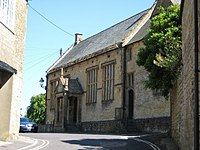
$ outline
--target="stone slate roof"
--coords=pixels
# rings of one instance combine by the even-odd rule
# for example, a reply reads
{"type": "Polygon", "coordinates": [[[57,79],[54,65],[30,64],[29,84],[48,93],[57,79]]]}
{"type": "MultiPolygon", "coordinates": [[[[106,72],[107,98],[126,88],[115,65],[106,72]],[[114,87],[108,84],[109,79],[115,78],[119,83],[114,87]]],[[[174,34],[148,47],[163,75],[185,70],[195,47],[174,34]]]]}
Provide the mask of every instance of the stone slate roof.
{"type": "Polygon", "coordinates": [[[82,86],[81,85],[78,80],[79,79],[69,79],[68,88],[68,92],[71,94],[82,94],[83,92],[82,86]]]}
{"type": "Polygon", "coordinates": [[[118,23],[103,31],[82,41],[78,44],[68,51],[67,51],[62,55],[65,55],[62,59],[56,62],[52,68],[51,67],[49,71],[46,72],[49,72],[50,70],[58,68],[71,62],[86,56],[93,53],[97,52],[110,46],[116,43],[122,42],[125,38],[131,31],[135,27],[136,27],[139,20],[147,13],[149,9],[146,10],[141,12],[123,21],[118,23]]]}
{"type": "Polygon", "coordinates": [[[141,40],[147,35],[148,31],[150,28],[151,21],[149,19],[136,34],[129,42],[128,44],[130,44],[141,40]]]}

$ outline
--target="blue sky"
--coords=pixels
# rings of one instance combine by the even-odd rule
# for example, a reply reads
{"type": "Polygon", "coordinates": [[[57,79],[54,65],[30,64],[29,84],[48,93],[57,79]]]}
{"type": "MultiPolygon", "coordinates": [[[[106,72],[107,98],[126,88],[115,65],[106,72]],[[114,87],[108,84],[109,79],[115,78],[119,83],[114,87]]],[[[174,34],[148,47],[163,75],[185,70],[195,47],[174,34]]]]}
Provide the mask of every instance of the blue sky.
{"type": "MultiPolygon", "coordinates": [[[[73,35],[76,33],[83,33],[83,40],[111,26],[136,14],[146,9],[150,8],[153,4],[155,0],[142,0],[138,1],[134,0],[100,0],[96,1],[92,0],[69,0],[61,0],[57,1],[53,0],[29,0],[30,6],[36,10],[48,19],[61,28],[69,33],[73,35]]],[[[28,10],[27,27],[26,41],[25,54],[24,71],[23,90],[22,95],[21,106],[23,114],[25,114],[27,106],[29,106],[31,97],[37,95],[41,93],[45,93],[44,89],[40,87],[39,81],[42,76],[45,80],[46,75],[46,71],[55,61],[59,57],[60,49],[62,48],[64,52],[74,41],[74,36],[69,35],[55,27],[39,15],[32,9],[29,6],[28,10]]]]}

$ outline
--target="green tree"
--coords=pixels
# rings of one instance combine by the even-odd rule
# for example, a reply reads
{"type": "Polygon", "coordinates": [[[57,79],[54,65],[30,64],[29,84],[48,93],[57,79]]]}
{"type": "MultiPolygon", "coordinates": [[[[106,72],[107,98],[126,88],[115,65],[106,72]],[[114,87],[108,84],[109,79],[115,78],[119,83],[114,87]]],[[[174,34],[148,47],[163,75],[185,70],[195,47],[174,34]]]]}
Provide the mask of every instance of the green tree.
{"type": "Polygon", "coordinates": [[[46,105],[45,98],[45,94],[40,94],[32,97],[30,102],[30,106],[27,107],[27,110],[26,117],[30,118],[32,120],[37,123],[43,123],[45,118],[45,113],[46,105]]]}
{"type": "Polygon", "coordinates": [[[177,78],[179,73],[179,67],[181,64],[181,59],[182,59],[181,55],[182,51],[181,46],[182,45],[181,38],[181,25],[179,19],[180,5],[172,5],[165,9],[161,7],[158,11],[157,15],[154,16],[151,21],[150,29],[148,33],[144,39],[144,43],[145,47],[140,49],[139,49],[138,53],[137,64],[144,67],[149,73],[148,79],[145,82],[145,86],[150,89],[160,91],[163,96],[167,97],[171,88],[172,88],[173,84],[177,78]]]}

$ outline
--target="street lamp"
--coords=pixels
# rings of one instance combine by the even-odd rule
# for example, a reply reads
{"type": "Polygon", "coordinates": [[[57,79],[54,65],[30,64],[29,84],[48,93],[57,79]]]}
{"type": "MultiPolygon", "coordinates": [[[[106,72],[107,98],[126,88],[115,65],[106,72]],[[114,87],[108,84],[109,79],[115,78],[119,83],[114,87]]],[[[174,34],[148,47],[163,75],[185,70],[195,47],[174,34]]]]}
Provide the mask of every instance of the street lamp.
{"type": "Polygon", "coordinates": [[[41,77],[40,81],[39,79],[40,85],[41,87],[45,89],[46,89],[46,86],[42,85],[44,84],[44,79],[41,77]]]}
{"type": "MultiPolygon", "coordinates": [[[[40,86],[46,90],[45,98],[46,104],[45,103],[46,106],[45,111],[45,115],[44,124],[46,121],[46,114],[47,104],[47,83],[46,85],[46,86],[42,85],[44,84],[44,79],[41,77],[40,81],[39,79],[40,85],[40,86]]],[[[48,78],[46,78],[46,84],[47,82],[48,84],[48,78]]]]}

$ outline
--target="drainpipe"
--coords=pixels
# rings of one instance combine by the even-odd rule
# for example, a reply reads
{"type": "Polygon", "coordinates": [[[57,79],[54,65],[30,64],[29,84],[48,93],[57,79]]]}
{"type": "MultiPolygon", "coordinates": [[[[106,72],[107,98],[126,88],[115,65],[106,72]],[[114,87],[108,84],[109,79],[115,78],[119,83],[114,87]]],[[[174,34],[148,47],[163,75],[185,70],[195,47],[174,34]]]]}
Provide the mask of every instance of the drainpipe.
{"type": "Polygon", "coordinates": [[[194,150],[199,150],[199,86],[198,71],[199,73],[198,66],[198,0],[194,0],[194,150]]]}

